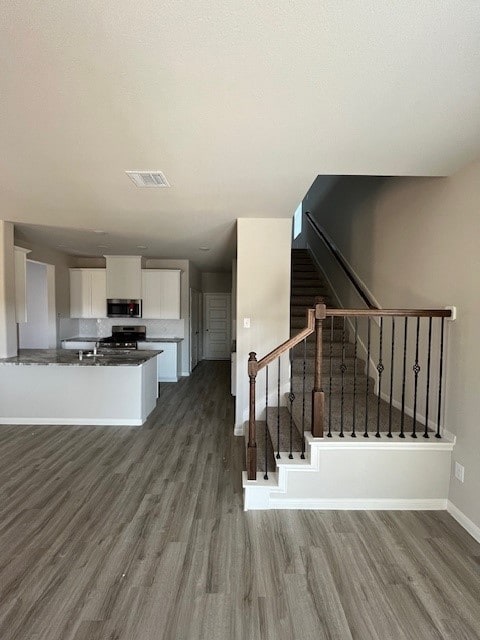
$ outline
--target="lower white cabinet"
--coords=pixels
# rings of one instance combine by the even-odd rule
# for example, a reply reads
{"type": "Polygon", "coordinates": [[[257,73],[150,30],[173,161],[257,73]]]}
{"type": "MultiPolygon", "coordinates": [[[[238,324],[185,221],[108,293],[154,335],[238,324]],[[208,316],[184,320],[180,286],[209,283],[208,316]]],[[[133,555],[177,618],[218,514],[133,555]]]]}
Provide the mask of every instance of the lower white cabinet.
{"type": "Polygon", "coordinates": [[[181,343],[177,342],[138,342],[138,349],[143,350],[159,350],[164,351],[157,358],[157,373],[159,382],[177,382],[180,376],[181,358],[181,343]]]}

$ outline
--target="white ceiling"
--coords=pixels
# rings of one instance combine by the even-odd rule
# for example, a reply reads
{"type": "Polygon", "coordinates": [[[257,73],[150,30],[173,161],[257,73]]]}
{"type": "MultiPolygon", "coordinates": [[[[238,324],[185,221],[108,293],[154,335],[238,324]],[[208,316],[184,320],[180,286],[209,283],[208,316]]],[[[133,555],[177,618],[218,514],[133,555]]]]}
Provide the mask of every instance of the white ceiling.
{"type": "Polygon", "coordinates": [[[317,174],[446,175],[480,154],[480,3],[469,0],[375,0],[230,0],[52,0],[20,0],[0,4],[0,142],[2,154],[0,217],[17,222],[58,227],[57,231],[22,226],[23,233],[53,245],[65,244],[90,255],[119,252],[140,253],[135,245],[148,245],[147,255],[190,258],[204,269],[226,268],[234,247],[234,221],[239,217],[290,217],[317,174]],[[137,189],[123,172],[127,170],[162,170],[173,187],[169,189],[137,189]],[[100,242],[93,229],[106,231],[100,242]],[[209,252],[198,251],[203,244],[212,248],[209,252]],[[110,244],[107,252],[97,244],[110,244]]]}

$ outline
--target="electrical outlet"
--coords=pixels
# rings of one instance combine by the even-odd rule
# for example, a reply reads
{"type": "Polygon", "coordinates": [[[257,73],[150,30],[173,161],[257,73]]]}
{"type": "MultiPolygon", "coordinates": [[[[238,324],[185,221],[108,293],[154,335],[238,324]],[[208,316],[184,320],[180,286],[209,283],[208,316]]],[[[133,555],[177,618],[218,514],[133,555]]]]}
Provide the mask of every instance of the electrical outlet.
{"type": "Polygon", "coordinates": [[[243,327],[247,329],[251,328],[250,327],[250,318],[244,318],[243,321],[243,327]]]}
{"type": "Polygon", "coordinates": [[[454,472],[455,474],[455,478],[459,480],[459,481],[463,483],[464,481],[464,475],[465,471],[464,466],[460,464],[457,462],[455,462],[454,472]]]}

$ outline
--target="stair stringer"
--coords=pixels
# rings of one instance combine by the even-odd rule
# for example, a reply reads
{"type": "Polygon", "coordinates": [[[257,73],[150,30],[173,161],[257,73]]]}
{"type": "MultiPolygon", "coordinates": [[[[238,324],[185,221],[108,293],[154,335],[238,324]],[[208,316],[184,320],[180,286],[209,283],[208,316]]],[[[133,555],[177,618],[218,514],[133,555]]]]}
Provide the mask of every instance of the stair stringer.
{"type": "Polygon", "coordinates": [[[291,509],[350,510],[443,510],[447,508],[447,504],[451,465],[451,454],[455,441],[441,439],[403,440],[397,437],[378,440],[374,438],[350,440],[342,439],[335,433],[332,438],[313,438],[309,432],[305,433],[306,444],[306,459],[288,460],[288,453],[282,453],[275,473],[270,473],[268,481],[258,472],[256,481],[248,481],[245,471],[243,475],[244,501],[244,510],[291,509]]]}

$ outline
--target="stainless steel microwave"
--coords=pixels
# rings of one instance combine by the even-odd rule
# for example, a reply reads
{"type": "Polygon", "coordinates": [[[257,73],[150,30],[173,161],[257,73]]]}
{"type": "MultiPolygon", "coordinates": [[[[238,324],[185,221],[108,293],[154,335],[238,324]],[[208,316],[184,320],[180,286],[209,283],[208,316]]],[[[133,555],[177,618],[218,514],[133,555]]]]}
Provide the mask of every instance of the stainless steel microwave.
{"type": "Polygon", "coordinates": [[[107,317],[112,318],[142,318],[142,300],[136,299],[107,299],[107,317]]]}

